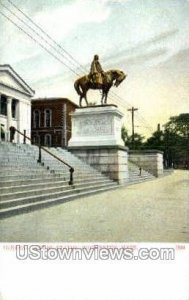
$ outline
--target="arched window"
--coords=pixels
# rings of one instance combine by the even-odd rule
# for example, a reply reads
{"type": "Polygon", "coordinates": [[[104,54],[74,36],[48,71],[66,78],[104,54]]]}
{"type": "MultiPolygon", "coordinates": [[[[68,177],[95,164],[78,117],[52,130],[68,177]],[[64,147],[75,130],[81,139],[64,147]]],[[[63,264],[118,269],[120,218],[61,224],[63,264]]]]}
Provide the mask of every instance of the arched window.
{"type": "Polygon", "coordinates": [[[44,122],[44,127],[51,127],[52,125],[52,111],[49,109],[45,109],[44,122]]]}
{"type": "Polygon", "coordinates": [[[48,147],[51,147],[52,143],[52,138],[51,134],[45,134],[44,141],[44,145],[48,147]]]}
{"type": "Polygon", "coordinates": [[[40,136],[38,135],[34,135],[33,137],[33,141],[32,141],[34,145],[39,145],[40,143],[40,136]]]}
{"type": "Polygon", "coordinates": [[[33,127],[35,128],[39,128],[40,126],[40,111],[38,110],[34,110],[33,115],[33,127]]]}

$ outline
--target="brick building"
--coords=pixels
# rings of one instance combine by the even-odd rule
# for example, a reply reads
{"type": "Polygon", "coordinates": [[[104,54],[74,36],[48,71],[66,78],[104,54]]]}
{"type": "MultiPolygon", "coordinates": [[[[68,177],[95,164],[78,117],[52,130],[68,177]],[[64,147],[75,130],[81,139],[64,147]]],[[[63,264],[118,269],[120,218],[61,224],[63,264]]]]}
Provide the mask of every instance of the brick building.
{"type": "Polygon", "coordinates": [[[71,118],[70,113],[74,111],[78,106],[67,98],[43,98],[38,99],[32,99],[32,116],[31,120],[32,120],[31,128],[32,128],[31,134],[32,142],[35,143],[40,143],[45,146],[62,147],[66,147],[71,136],[71,118]]]}

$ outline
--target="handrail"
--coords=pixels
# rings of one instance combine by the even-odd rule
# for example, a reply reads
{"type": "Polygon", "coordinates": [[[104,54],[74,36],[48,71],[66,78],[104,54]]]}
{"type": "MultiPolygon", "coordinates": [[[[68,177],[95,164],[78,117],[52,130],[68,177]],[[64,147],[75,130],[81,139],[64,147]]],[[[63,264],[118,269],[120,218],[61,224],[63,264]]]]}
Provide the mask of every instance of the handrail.
{"type": "MultiPolygon", "coordinates": [[[[43,150],[59,161],[66,165],[69,169],[70,175],[69,185],[73,185],[73,178],[74,168],[66,162],[55,155],[45,148],[39,144],[35,144],[38,148],[39,146],[39,156],[37,162],[41,163],[41,149],[43,150]]],[[[10,132],[10,141],[11,143],[14,139],[15,132],[17,132],[24,137],[23,143],[25,144],[27,138],[29,141],[33,141],[25,134],[26,133],[24,129],[24,133],[24,134],[17,129],[13,126],[12,126],[9,128],[10,132]]]]}

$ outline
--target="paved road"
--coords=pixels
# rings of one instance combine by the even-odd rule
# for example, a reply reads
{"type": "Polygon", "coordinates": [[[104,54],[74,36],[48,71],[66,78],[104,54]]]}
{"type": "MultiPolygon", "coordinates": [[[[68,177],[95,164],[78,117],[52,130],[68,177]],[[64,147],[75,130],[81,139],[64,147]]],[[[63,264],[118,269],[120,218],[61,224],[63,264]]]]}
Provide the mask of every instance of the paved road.
{"type": "Polygon", "coordinates": [[[26,214],[5,219],[0,222],[0,240],[6,242],[12,242],[17,241],[22,242],[31,241],[46,242],[64,241],[71,242],[130,242],[189,242],[189,223],[188,219],[189,215],[189,171],[175,171],[174,174],[152,181],[140,184],[130,186],[88,197],[83,198],[52,207],[26,214]]]}

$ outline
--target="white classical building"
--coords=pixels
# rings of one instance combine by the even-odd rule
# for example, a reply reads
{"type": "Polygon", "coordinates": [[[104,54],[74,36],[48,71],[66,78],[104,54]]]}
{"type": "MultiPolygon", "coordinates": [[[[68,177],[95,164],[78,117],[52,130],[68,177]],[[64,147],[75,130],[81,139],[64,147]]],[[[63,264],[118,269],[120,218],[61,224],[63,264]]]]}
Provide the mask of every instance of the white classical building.
{"type": "MultiPolygon", "coordinates": [[[[0,140],[9,141],[9,127],[13,126],[22,132],[26,129],[26,135],[30,137],[31,133],[31,99],[35,93],[23,79],[14,71],[10,65],[0,65],[0,140]]],[[[15,135],[15,142],[20,142],[23,138],[19,135],[15,135]]]]}

